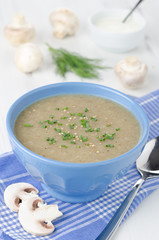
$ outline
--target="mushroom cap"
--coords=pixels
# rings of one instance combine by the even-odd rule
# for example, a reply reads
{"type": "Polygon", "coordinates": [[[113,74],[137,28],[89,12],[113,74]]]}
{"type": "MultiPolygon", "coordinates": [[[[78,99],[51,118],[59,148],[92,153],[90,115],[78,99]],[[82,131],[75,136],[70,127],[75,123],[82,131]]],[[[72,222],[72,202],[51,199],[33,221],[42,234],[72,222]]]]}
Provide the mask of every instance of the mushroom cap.
{"type": "Polygon", "coordinates": [[[15,62],[17,66],[22,72],[29,73],[34,71],[39,68],[43,60],[43,57],[41,52],[39,48],[36,44],[30,43],[25,43],[18,47],[18,48],[15,55],[15,62]]]}
{"type": "Polygon", "coordinates": [[[55,228],[54,229],[54,225],[51,222],[51,218],[47,216],[46,217],[45,208],[45,204],[42,208],[41,206],[39,208],[38,203],[41,203],[40,205],[42,204],[43,200],[41,198],[37,197],[32,197],[27,199],[20,205],[18,216],[19,216],[19,220],[21,224],[26,231],[30,233],[38,236],[42,236],[47,235],[53,232],[55,228]],[[39,212],[36,214],[37,210],[39,212]]]}
{"type": "Polygon", "coordinates": [[[133,56],[130,56],[125,59],[118,62],[116,66],[115,67],[115,71],[121,82],[124,86],[128,88],[135,89],[141,86],[142,86],[143,83],[146,76],[147,72],[148,69],[146,64],[140,61],[137,57],[133,56]]]}
{"type": "Polygon", "coordinates": [[[7,187],[4,192],[4,200],[8,208],[12,211],[18,212],[19,211],[20,203],[24,201],[23,200],[33,195],[39,194],[38,193],[38,189],[37,189],[32,185],[28,183],[21,182],[19,183],[12,184],[7,187]]]}
{"type": "Polygon", "coordinates": [[[51,24],[54,28],[54,32],[53,32],[56,37],[61,39],[68,35],[74,35],[79,25],[79,22],[77,16],[70,10],[66,8],[60,8],[55,10],[50,14],[50,15],[49,19],[51,24]]]}
{"type": "Polygon", "coordinates": [[[29,23],[26,22],[25,19],[24,15],[20,13],[15,15],[13,21],[4,28],[4,34],[6,38],[12,45],[16,46],[21,44],[27,42],[31,41],[34,37],[35,35],[35,30],[33,26],[29,23]]]}

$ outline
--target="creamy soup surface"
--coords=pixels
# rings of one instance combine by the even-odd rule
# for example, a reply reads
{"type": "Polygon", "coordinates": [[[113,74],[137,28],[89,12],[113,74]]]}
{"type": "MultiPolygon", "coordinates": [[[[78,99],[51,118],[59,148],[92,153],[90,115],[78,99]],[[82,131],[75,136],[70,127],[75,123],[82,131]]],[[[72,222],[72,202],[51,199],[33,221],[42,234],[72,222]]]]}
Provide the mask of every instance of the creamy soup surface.
{"type": "Polygon", "coordinates": [[[31,105],[21,112],[15,123],[15,134],[19,141],[26,147],[37,154],[52,159],[64,162],[79,163],[83,163],[96,162],[110,159],[118,156],[128,151],[138,143],[140,136],[140,126],[136,118],[126,109],[120,105],[104,98],[86,95],[61,95],[41,100],[31,105]]]}

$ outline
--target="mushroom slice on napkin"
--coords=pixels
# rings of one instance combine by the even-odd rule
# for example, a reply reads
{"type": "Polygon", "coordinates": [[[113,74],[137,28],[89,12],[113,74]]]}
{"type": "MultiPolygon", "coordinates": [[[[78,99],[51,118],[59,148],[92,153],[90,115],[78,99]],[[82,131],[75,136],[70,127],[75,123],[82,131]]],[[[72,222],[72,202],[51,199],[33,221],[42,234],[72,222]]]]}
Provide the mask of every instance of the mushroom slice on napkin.
{"type": "Polygon", "coordinates": [[[9,185],[5,190],[4,195],[4,200],[8,208],[12,211],[18,212],[19,210],[20,203],[22,203],[24,199],[28,198],[29,197],[35,195],[36,197],[39,191],[32,185],[28,183],[22,182],[18,183],[17,183],[9,185]]]}
{"type": "Polygon", "coordinates": [[[53,232],[55,228],[51,221],[63,215],[58,209],[58,205],[50,205],[44,204],[42,199],[38,197],[33,196],[23,201],[23,202],[20,206],[18,216],[19,214],[19,220],[21,224],[26,231],[30,233],[38,236],[42,236],[47,235],[53,232]]]}

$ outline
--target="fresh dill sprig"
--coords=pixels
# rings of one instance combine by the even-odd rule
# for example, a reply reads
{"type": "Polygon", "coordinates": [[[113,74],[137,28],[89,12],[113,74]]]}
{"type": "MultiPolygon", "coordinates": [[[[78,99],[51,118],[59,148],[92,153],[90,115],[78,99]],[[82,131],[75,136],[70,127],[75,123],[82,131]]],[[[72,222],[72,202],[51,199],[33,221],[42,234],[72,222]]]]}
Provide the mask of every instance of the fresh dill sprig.
{"type": "Polygon", "coordinates": [[[99,74],[97,70],[109,68],[109,67],[100,66],[99,63],[100,65],[101,60],[97,59],[92,59],[83,57],[80,55],[76,53],[73,53],[61,48],[57,49],[52,48],[48,43],[47,45],[49,50],[52,56],[52,58],[56,66],[56,72],[62,76],[63,77],[65,77],[66,73],[71,72],[83,78],[99,78],[99,74]]]}

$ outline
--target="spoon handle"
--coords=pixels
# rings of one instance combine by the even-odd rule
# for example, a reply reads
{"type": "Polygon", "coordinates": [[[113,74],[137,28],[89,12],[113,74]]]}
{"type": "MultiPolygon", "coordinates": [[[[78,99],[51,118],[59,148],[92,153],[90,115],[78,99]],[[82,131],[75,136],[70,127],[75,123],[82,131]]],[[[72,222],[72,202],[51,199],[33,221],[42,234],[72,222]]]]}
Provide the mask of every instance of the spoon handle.
{"type": "Polygon", "coordinates": [[[96,239],[97,240],[107,240],[111,239],[111,238],[114,234],[119,226],[124,217],[132,202],[141,186],[145,180],[145,178],[143,177],[139,179],[133,187],[131,191],[128,194],[116,212],[113,217],[108,224],[101,233],[96,239]]]}
{"type": "Polygon", "coordinates": [[[125,23],[128,18],[140,4],[143,0],[139,0],[137,3],[129,13],[123,20],[122,22],[125,23]]]}

